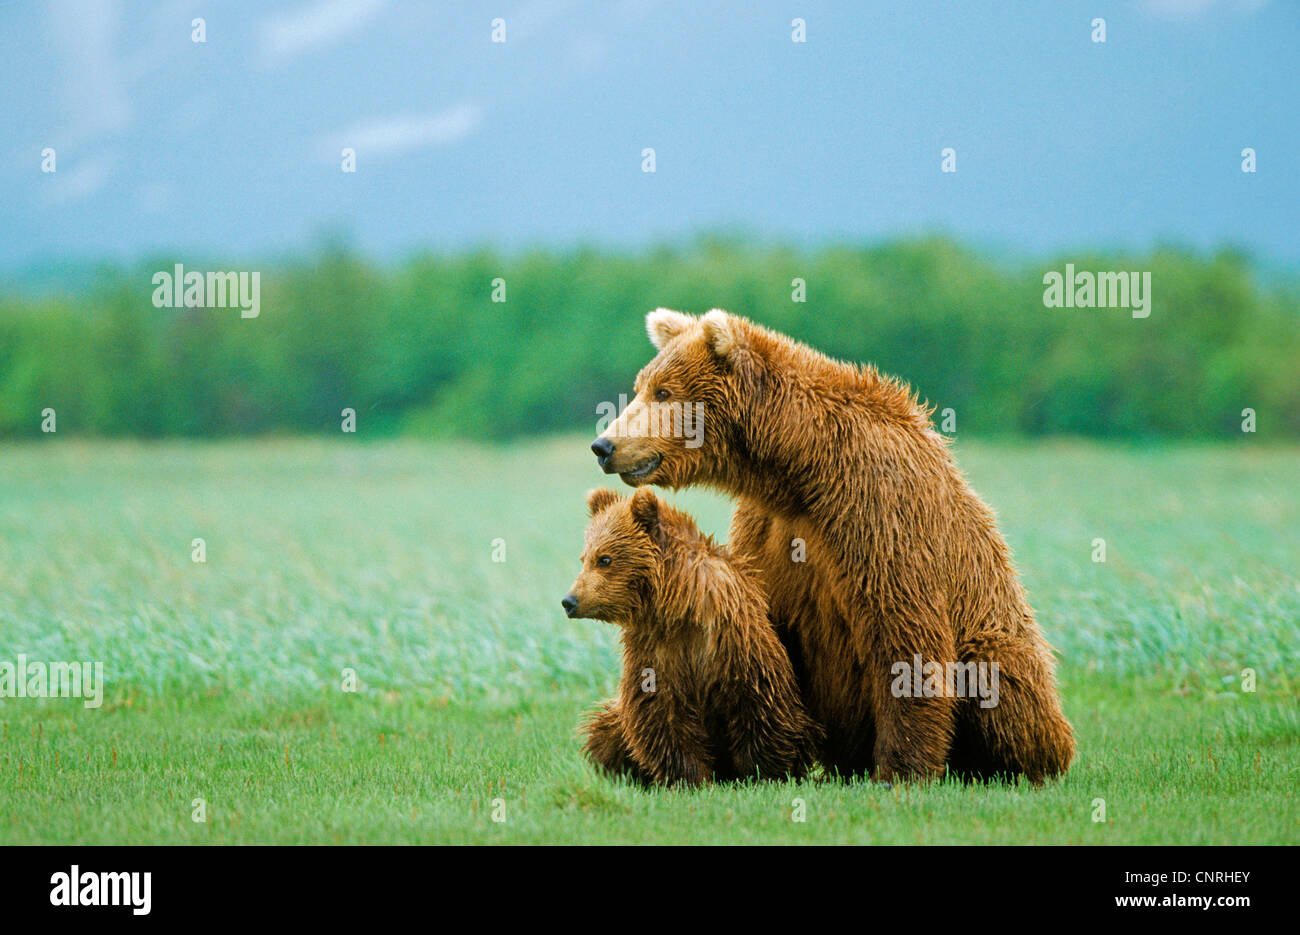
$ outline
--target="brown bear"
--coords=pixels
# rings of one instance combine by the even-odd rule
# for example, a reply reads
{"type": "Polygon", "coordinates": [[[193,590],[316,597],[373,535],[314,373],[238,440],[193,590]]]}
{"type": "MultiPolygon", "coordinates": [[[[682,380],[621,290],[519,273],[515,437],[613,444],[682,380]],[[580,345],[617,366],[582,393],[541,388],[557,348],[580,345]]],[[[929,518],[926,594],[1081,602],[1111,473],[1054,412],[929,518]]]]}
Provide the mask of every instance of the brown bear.
{"type": "Polygon", "coordinates": [[[790,653],[810,715],[826,729],[823,764],[842,775],[869,774],[881,779],[936,777],[947,769],[967,777],[1024,775],[1033,782],[1064,772],[1073,757],[1074,740],[1057,698],[1052,650],[1039,631],[992,513],[966,483],[950,455],[947,440],[932,428],[930,414],[905,385],[869,367],[838,362],[780,334],[718,309],[697,318],[662,308],[647,315],[647,331],[659,354],[636,376],[636,397],[591,446],[602,468],[632,486],[652,484],[675,488],[701,483],[739,498],[727,545],[761,571],[773,622],[790,653]],[[995,702],[950,690],[953,682],[899,676],[899,666],[946,669],[965,666],[992,672],[995,702]]]}
{"type": "Polygon", "coordinates": [[[816,758],[817,728],[805,713],[787,652],[770,625],[762,587],[752,570],[701,533],[690,516],[663,503],[647,488],[626,499],[606,488],[590,491],[587,502],[591,518],[579,576],[562,603],[568,617],[606,620],[622,627],[623,669],[617,697],[605,703],[586,725],[585,753],[603,770],[625,774],[647,784],[698,785],[714,779],[802,777],[816,758]]]}

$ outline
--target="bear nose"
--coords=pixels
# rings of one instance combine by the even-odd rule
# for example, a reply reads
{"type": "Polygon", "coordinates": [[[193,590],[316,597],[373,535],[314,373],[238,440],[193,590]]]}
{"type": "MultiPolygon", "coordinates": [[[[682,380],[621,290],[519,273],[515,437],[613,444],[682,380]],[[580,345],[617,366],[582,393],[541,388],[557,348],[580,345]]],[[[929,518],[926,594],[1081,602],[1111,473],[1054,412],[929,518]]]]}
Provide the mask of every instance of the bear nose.
{"type": "Polygon", "coordinates": [[[592,451],[603,464],[604,460],[610,456],[614,450],[614,444],[607,438],[603,436],[596,439],[590,446],[592,451]]]}
{"type": "Polygon", "coordinates": [[[562,606],[567,616],[572,617],[574,612],[578,606],[578,601],[571,593],[562,599],[562,606]]]}

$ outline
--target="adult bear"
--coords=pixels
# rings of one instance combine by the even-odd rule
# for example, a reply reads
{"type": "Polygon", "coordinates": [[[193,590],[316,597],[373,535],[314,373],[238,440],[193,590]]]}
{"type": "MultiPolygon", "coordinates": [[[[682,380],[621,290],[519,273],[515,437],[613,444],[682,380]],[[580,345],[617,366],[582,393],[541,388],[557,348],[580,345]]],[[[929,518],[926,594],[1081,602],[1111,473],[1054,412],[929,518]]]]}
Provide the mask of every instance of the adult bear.
{"type": "Polygon", "coordinates": [[[602,468],[632,486],[654,484],[675,489],[701,483],[737,497],[728,546],[760,569],[769,593],[771,619],[791,654],[806,705],[827,732],[821,761],[842,775],[869,774],[881,779],[936,777],[946,769],[968,776],[1020,775],[1036,783],[1066,770],[1074,752],[1073,732],[1061,712],[1054,681],[1052,651],[1037,626],[990,510],[968,486],[924,408],[906,386],[868,367],[844,364],[747,320],[716,309],[699,318],[662,308],[647,315],[647,331],[659,354],[636,377],[636,397],[592,446],[602,468]],[[948,690],[914,692],[908,672],[918,659],[928,671],[976,662],[997,675],[995,702],[948,690]]]}

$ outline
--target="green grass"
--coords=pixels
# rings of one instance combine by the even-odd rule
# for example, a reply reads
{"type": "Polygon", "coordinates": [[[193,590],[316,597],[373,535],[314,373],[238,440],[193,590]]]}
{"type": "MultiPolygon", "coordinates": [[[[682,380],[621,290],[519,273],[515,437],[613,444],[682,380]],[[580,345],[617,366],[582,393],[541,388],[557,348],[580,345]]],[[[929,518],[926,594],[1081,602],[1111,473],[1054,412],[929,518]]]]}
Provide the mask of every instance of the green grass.
{"type": "MultiPolygon", "coordinates": [[[[1299,632],[1300,450],[1253,443],[1137,449],[1070,443],[958,445],[958,457],[977,489],[996,507],[1044,629],[1060,651],[1063,702],[1079,736],[1079,760],[1064,780],[1044,787],[891,786],[827,781],[648,792],[598,776],[580,757],[574,727],[584,710],[613,691],[619,664],[614,628],[565,619],[557,606],[578,566],[585,489],[603,482],[578,437],[497,448],[405,443],[248,442],[147,445],[50,440],[0,450],[0,659],[103,660],[108,686],[102,708],[88,711],[75,699],[0,699],[0,843],[647,843],[1298,843],[1300,767],[1299,632]],[[343,668],[356,669],[360,691],[340,691],[343,668]],[[190,561],[193,538],[206,539],[207,564],[190,561]],[[1257,671],[1257,693],[1240,691],[1242,669],[1257,671]],[[193,799],[206,799],[208,822],[191,822],[193,799]],[[1107,562],[1092,562],[1093,539],[1106,539],[1107,562]],[[1097,798],[1106,800],[1106,823],[1092,821],[1097,798]],[[790,820],[795,798],[803,799],[806,821],[790,820]],[[495,799],[505,801],[505,822],[491,820],[495,799]],[[504,540],[505,562],[493,562],[494,540],[504,540]]],[[[672,496],[722,534],[731,508],[724,498],[693,490],[672,496]]]]}

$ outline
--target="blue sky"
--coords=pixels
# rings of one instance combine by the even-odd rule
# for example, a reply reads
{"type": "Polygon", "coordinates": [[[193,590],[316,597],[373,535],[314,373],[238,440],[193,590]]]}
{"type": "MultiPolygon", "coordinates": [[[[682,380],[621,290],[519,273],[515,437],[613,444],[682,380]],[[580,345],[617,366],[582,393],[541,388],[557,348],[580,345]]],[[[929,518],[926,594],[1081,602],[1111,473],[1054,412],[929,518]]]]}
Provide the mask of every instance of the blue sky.
{"type": "Polygon", "coordinates": [[[292,2],[0,2],[0,198],[5,222],[0,268],[71,258],[133,259],[158,251],[232,258],[304,252],[328,231],[381,258],[420,248],[597,244],[637,247],[709,230],[741,230],[807,245],[942,230],[989,249],[1032,255],[1098,246],[1144,247],[1168,239],[1200,248],[1237,244],[1272,262],[1300,266],[1300,4],[1282,0],[1186,0],[860,3],[801,0],[709,4],[647,0],[420,3],[409,0],[296,0],[292,2]],[[356,148],[357,172],[340,172],[340,149],[356,148]],[[1258,151],[1255,175],[1239,170],[1245,146],[1258,151]],[[956,149],[957,173],[939,171],[944,147],[956,149]],[[1091,42],[1093,18],[1106,18],[1107,43],[1091,42]],[[41,150],[57,152],[57,173],[41,173],[41,150]],[[506,20],[506,43],[490,42],[491,20],[506,20]],[[807,42],[790,41],[795,16],[807,21],[807,42]],[[640,171],[644,147],[656,149],[656,173],[640,171]],[[190,41],[194,17],[206,20],[206,43],[190,41]]]}

